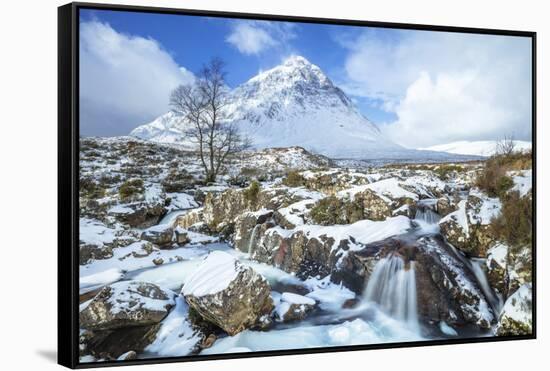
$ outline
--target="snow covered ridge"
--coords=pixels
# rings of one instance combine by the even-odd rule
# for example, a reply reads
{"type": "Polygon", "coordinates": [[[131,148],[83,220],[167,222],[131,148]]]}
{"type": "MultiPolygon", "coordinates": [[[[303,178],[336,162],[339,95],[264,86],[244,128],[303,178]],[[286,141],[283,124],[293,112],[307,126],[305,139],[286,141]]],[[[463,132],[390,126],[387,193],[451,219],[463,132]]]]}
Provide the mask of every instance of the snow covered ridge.
{"type": "MultiPolygon", "coordinates": [[[[259,149],[263,148],[301,146],[308,150],[333,158],[344,159],[378,159],[382,158],[401,159],[436,158],[440,161],[447,161],[461,156],[451,156],[445,153],[418,151],[404,148],[385,137],[380,131],[378,127],[361,114],[350,98],[327,77],[319,67],[299,56],[292,56],[280,65],[259,74],[230,92],[230,102],[227,107],[227,120],[237,123],[240,130],[252,139],[254,147],[259,149]]],[[[166,143],[177,143],[191,149],[194,145],[186,139],[184,134],[191,125],[169,111],[150,123],[135,128],[129,135],[143,139],[166,143]]]]}
{"type": "MultiPolygon", "coordinates": [[[[495,141],[458,141],[445,144],[422,148],[418,148],[419,150],[436,151],[456,154],[467,155],[484,156],[488,157],[496,153],[497,145],[495,141]]],[[[527,141],[514,141],[516,150],[524,152],[531,150],[532,146],[532,143],[527,141]]]]}

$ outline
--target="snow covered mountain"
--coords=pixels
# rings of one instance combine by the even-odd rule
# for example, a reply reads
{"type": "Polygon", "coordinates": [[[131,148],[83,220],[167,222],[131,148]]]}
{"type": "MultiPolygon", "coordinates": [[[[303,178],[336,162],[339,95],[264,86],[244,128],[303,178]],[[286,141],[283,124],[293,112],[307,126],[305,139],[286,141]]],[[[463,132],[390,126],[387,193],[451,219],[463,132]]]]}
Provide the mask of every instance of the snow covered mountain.
{"type": "MultiPolygon", "coordinates": [[[[252,140],[255,148],[264,148],[300,146],[308,150],[336,159],[377,159],[381,158],[400,159],[436,157],[444,159],[450,155],[431,153],[407,149],[391,141],[382,134],[378,127],[361,114],[346,94],[331,82],[319,67],[300,56],[292,56],[279,65],[258,75],[231,91],[227,112],[228,120],[237,123],[242,133],[248,135],[252,140]]],[[[129,134],[142,139],[164,142],[190,145],[184,134],[188,124],[170,112],[145,125],[139,126],[129,134]]]]}
{"type": "MultiPolygon", "coordinates": [[[[490,156],[494,154],[496,150],[496,141],[458,141],[455,142],[423,148],[419,148],[419,150],[440,151],[455,154],[485,156],[490,156]]],[[[532,143],[527,141],[514,141],[516,150],[521,151],[526,151],[532,149],[532,143]]]]}

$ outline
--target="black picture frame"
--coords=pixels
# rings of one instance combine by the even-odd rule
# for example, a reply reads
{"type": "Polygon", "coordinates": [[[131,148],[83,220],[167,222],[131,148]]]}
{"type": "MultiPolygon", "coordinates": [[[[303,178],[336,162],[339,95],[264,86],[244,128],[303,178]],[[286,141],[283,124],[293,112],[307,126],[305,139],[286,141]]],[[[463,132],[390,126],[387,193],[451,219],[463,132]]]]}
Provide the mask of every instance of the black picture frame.
{"type": "Polygon", "coordinates": [[[536,32],[493,29],[443,26],[342,19],[337,19],[214,11],[89,3],[76,2],[58,7],[58,320],[58,363],[69,368],[82,368],[195,361],[302,354],[426,346],[536,339],[537,321],[536,305],[537,301],[536,274],[536,207],[537,191],[536,100],[536,32]],[[530,37],[532,45],[532,101],[533,201],[533,283],[533,331],[531,335],[450,339],[364,345],[360,345],[227,354],[185,356],[138,360],[79,363],[78,348],[79,328],[78,324],[79,218],[78,195],[79,175],[79,14],[80,9],[90,9],[165,14],[195,15],[200,16],[326,24],[417,30],[478,34],[530,37]]]}

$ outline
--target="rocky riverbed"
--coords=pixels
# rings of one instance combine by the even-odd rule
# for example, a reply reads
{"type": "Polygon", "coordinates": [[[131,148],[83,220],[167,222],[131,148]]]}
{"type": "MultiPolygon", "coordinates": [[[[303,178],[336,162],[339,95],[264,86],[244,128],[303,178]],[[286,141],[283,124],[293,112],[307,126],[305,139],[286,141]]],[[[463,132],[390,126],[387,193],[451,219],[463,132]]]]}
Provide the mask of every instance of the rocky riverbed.
{"type": "MultiPolygon", "coordinates": [[[[383,343],[463,337],[521,335],[531,333],[531,245],[510,246],[493,235],[491,225],[504,208],[500,199],[489,195],[475,186],[475,179],[484,163],[402,165],[335,162],[297,147],[245,152],[229,166],[225,175],[214,184],[204,184],[195,154],[174,145],[159,144],[122,137],[118,138],[87,138],[80,141],[80,353],[82,362],[93,361],[383,343]]],[[[521,198],[531,198],[531,170],[521,170],[509,174],[514,183],[509,192],[517,192],[521,198]]]]}

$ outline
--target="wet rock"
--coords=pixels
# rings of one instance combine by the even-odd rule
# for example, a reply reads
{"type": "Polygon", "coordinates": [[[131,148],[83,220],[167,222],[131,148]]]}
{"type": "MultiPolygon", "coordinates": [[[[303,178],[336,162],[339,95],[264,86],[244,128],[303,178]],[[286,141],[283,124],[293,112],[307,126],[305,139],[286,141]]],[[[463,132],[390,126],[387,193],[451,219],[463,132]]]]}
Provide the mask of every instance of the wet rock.
{"type": "Polygon", "coordinates": [[[122,281],[104,287],[92,300],[90,304],[80,312],[80,326],[85,329],[92,330],[112,330],[127,327],[152,325],[161,321],[168,313],[174,305],[174,293],[163,290],[156,285],[149,283],[134,281],[122,281]]]}
{"type": "Polygon", "coordinates": [[[182,289],[182,293],[190,307],[195,311],[205,320],[212,323],[221,328],[229,334],[234,335],[248,328],[263,327],[269,325],[269,315],[274,307],[270,294],[270,285],[265,279],[251,268],[243,265],[229,254],[221,251],[215,251],[210,253],[186,282],[182,289]]]}
{"type": "Polygon", "coordinates": [[[165,247],[171,244],[173,239],[174,231],[172,227],[168,225],[157,225],[149,228],[143,231],[140,238],[155,244],[161,247],[165,247]]]}
{"type": "Polygon", "coordinates": [[[153,259],[153,264],[158,265],[156,266],[161,265],[164,263],[164,260],[161,258],[157,258],[153,259]]]}
{"type": "Polygon", "coordinates": [[[424,237],[419,240],[412,256],[415,262],[415,267],[418,301],[418,311],[421,316],[433,322],[442,321],[454,325],[474,324],[482,328],[488,328],[496,319],[490,304],[464,257],[438,237],[424,237]]]}
{"type": "Polygon", "coordinates": [[[496,329],[496,335],[501,336],[526,335],[532,335],[532,287],[529,283],[522,286],[512,295],[507,299],[501,312],[496,329]]]}

